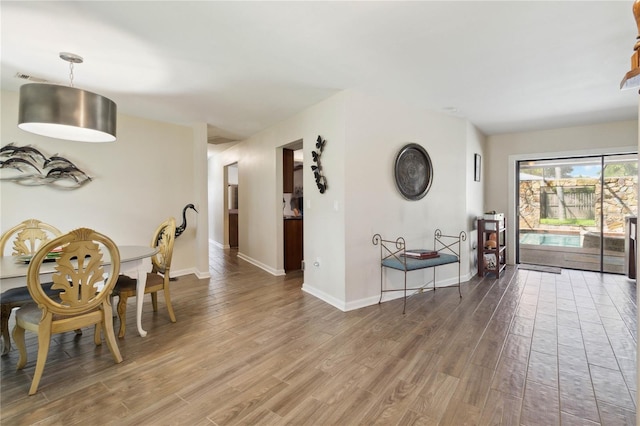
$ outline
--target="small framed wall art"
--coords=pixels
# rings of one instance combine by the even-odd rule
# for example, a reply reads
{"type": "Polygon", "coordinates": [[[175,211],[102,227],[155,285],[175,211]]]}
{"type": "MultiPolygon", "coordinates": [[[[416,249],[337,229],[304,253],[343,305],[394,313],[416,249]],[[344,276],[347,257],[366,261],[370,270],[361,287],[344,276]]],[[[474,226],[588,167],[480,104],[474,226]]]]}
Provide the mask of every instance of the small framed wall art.
{"type": "Polygon", "coordinates": [[[479,154],[475,154],[474,157],[474,181],[479,182],[480,182],[481,178],[481,155],[479,154]]]}

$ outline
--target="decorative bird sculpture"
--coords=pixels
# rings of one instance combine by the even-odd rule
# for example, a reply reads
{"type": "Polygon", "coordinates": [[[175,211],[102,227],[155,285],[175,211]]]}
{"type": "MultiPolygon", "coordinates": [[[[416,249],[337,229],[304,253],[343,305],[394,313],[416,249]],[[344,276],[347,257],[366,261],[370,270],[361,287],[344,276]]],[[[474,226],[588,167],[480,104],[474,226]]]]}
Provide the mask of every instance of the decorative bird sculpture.
{"type": "Polygon", "coordinates": [[[189,209],[193,209],[197,214],[198,212],[196,208],[195,208],[194,204],[188,204],[183,208],[182,217],[182,223],[180,226],[176,227],[175,236],[176,238],[180,236],[185,230],[187,226],[186,211],[189,209]]]}

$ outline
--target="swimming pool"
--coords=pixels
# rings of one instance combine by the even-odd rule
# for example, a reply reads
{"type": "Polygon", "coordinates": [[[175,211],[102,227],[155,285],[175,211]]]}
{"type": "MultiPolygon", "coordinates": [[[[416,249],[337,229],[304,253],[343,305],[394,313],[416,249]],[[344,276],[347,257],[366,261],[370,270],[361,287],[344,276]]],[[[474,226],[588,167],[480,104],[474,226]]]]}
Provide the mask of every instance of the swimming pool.
{"type": "Polygon", "coordinates": [[[520,235],[520,244],[538,245],[568,247],[581,247],[581,236],[579,235],[556,234],[540,233],[524,233],[520,235]]]}

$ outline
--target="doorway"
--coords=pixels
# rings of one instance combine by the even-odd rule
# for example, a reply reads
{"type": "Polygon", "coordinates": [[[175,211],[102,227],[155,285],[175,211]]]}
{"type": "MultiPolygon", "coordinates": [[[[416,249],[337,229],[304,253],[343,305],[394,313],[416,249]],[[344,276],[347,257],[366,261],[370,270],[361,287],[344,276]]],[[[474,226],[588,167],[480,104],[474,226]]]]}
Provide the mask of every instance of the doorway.
{"type": "Polygon", "coordinates": [[[301,139],[282,148],[283,189],[282,193],[283,247],[283,265],[285,273],[303,269],[304,249],[304,224],[303,220],[304,212],[304,197],[303,174],[304,157],[302,148],[303,144],[301,139]]]}
{"type": "Polygon", "coordinates": [[[518,192],[516,211],[518,212],[516,247],[516,263],[522,263],[621,274],[625,274],[625,229],[629,218],[637,216],[637,193],[638,169],[637,154],[617,154],[553,159],[522,161],[517,162],[516,185],[518,192]]]}
{"type": "Polygon", "coordinates": [[[239,187],[238,184],[238,165],[236,162],[225,167],[226,172],[227,192],[225,195],[226,199],[227,222],[228,244],[230,248],[239,248],[238,198],[239,187]]]}

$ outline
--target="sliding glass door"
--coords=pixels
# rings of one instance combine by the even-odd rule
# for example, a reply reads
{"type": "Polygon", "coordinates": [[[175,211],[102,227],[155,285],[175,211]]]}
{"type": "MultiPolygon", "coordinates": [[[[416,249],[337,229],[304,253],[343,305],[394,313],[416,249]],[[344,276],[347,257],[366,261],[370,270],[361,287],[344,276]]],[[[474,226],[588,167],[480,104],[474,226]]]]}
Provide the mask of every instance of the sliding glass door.
{"type": "Polygon", "coordinates": [[[517,210],[519,215],[517,226],[517,261],[523,263],[575,269],[619,273],[624,273],[625,222],[627,217],[637,214],[637,154],[543,160],[523,161],[518,163],[517,186],[519,193],[517,210]]]}
{"type": "Polygon", "coordinates": [[[603,170],[601,218],[602,228],[601,246],[603,253],[603,265],[602,272],[619,273],[626,273],[624,265],[625,247],[625,227],[626,217],[637,216],[638,172],[638,159],[637,154],[629,155],[607,156],[603,157],[603,170]]]}

